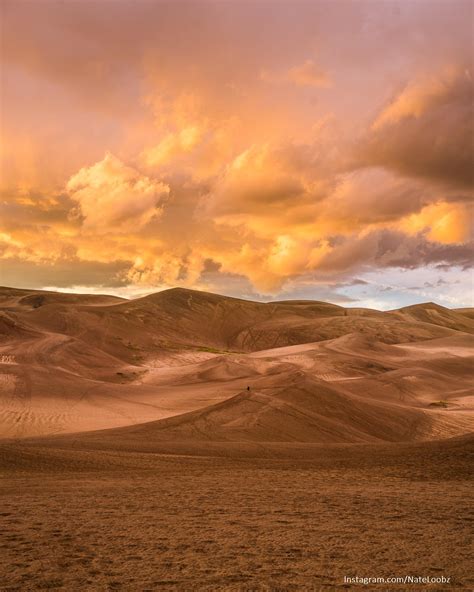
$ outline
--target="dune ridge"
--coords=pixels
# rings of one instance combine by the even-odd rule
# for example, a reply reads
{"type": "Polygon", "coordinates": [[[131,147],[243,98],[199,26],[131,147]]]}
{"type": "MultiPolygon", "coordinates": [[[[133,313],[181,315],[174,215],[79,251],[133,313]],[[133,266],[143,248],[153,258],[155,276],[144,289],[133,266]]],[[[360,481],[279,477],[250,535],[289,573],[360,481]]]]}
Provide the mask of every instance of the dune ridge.
{"type": "Polygon", "coordinates": [[[129,301],[120,298],[0,288],[0,437],[11,439],[74,433],[85,444],[119,441],[136,448],[186,443],[186,449],[205,443],[286,443],[317,444],[404,442],[456,437],[473,431],[472,349],[474,321],[468,314],[429,303],[387,312],[346,308],[328,303],[311,301],[254,302],[180,288],[172,289],[129,301]]]}

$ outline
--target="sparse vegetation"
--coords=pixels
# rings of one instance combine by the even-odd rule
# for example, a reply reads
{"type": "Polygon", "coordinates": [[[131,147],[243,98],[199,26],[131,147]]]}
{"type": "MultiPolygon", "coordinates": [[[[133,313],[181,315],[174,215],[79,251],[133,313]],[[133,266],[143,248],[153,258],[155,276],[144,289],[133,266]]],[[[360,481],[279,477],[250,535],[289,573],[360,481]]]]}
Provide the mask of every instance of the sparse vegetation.
{"type": "Polygon", "coordinates": [[[135,380],[144,374],[147,371],[139,371],[141,372],[134,371],[124,372],[118,371],[117,373],[116,371],[116,376],[123,382],[131,382],[135,380]]]}
{"type": "Polygon", "coordinates": [[[129,341],[130,342],[125,343],[126,347],[133,350],[140,351],[142,349],[141,347],[136,345],[129,341]]]}
{"type": "Polygon", "coordinates": [[[227,350],[221,350],[216,348],[204,346],[197,346],[199,347],[195,348],[197,351],[213,353],[219,354],[223,354],[240,353],[238,352],[227,350]]]}
{"type": "Polygon", "coordinates": [[[429,406],[432,407],[443,408],[447,408],[448,406],[448,405],[447,401],[441,400],[437,401],[435,401],[430,403],[429,406]]]}
{"type": "Polygon", "coordinates": [[[238,351],[232,350],[225,350],[209,346],[189,344],[183,343],[171,342],[164,340],[154,340],[154,345],[162,349],[173,351],[184,351],[182,350],[205,352],[219,354],[233,354],[243,353],[238,351]]]}

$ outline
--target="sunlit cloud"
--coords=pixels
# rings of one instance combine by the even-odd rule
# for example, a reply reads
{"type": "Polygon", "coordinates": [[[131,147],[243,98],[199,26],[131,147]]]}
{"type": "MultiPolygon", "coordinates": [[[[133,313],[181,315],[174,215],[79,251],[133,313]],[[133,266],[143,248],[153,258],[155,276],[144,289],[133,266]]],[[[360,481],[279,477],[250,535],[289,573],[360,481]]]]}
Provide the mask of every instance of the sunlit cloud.
{"type": "Polygon", "coordinates": [[[72,200],[79,204],[75,213],[83,218],[83,224],[86,229],[93,229],[99,232],[110,230],[117,232],[140,228],[145,225],[160,214],[161,203],[169,192],[169,187],[163,183],[149,178],[141,174],[135,169],[126,165],[116,157],[109,153],[99,162],[89,167],[84,167],[68,180],[66,188],[72,200]]]}
{"type": "Polygon", "coordinates": [[[429,267],[436,276],[427,293],[449,294],[447,284],[437,283],[439,274],[467,268],[472,260],[473,83],[470,62],[470,29],[464,2],[401,10],[396,15],[386,6],[361,1],[342,8],[336,3],[307,3],[294,12],[276,4],[270,20],[264,4],[224,3],[218,12],[203,3],[191,3],[185,13],[180,5],[142,2],[108,4],[107,27],[99,5],[46,2],[27,8],[24,3],[9,3],[3,48],[0,213],[0,255],[4,282],[22,286],[27,276],[35,286],[92,286],[133,294],[180,285],[258,298],[317,294],[329,298],[379,302],[381,296],[372,283],[355,285],[350,281],[429,267]]]}
{"type": "Polygon", "coordinates": [[[458,243],[464,243],[474,239],[474,213],[472,204],[456,204],[440,202],[426,206],[419,213],[413,214],[400,222],[400,227],[412,235],[421,232],[426,231],[429,239],[443,244],[458,243]]]}

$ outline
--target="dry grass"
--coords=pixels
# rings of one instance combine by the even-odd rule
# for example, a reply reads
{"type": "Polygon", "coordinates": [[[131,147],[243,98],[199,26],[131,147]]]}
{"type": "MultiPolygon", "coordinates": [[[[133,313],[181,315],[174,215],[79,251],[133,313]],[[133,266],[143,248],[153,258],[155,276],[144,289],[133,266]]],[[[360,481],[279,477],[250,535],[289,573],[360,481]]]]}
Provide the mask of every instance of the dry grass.
{"type": "Polygon", "coordinates": [[[447,402],[443,400],[439,400],[439,401],[432,402],[428,405],[431,407],[447,408],[448,407],[448,403],[447,402]]]}

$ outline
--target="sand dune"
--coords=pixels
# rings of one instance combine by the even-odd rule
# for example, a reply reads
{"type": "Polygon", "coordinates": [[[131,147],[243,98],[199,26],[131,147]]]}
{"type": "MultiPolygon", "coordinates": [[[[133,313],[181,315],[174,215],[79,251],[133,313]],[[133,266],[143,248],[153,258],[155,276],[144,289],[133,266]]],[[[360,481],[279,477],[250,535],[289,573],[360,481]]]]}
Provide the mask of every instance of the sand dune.
{"type": "Polygon", "coordinates": [[[49,304],[75,304],[96,305],[117,303],[124,300],[116,296],[104,295],[82,294],[57,292],[42,290],[34,290],[0,287],[0,303],[3,308],[7,308],[20,306],[27,308],[37,308],[49,304]]]}
{"type": "Polygon", "coordinates": [[[419,433],[425,433],[429,420],[423,413],[414,411],[409,415],[400,407],[371,402],[348,395],[325,383],[308,377],[305,373],[297,371],[274,375],[268,379],[258,380],[250,391],[245,390],[229,399],[201,410],[160,421],[138,426],[123,428],[107,435],[124,442],[129,436],[149,442],[153,439],[168,441],[225,441],[242,442],[249,441],[272,442],[364,442],[394,440],[399,441],[409,441],[415,439],[419,433]]]}
{"type": "Polygon", "coordinates": [[[463,315],[468,317],[472,319],[474,319],[474,308],[457,308],[459,309],[454,309],[455,311],[456,312],[463,315]]]}
{"type": "Polygon", "coordinates": [[[393,313],[400,317],[419,321],[470,333],[474,333],[474,320],[467,315],[455,310],[450,310],[431,302],[429,303],[420,304],[404,307],[393,313]]]}
{"type": "Polygon", "coordinates": [[[345,308],[327,303],[307,301],[258,303],[183,289],[169,290],[131,301],[107,297],[6,289],[0,289],[1,312],[0,371],[0,436],[11,438],[123,428],[106,436],[110,438],[179,442],[255,442],[348,443],[419,440],[459,435],[472,430],[472,347],[474,322],[465,315],[430,303],[388,312],[345,308]]]}
{"type": "MultiPolygon", "coordinates": [[[[469,547],[469,529],[474,421],[472,317],[429,304],[388,312],[344,308],[320,302],[295,301],[265,304],[179,289],[132,300],[0,288],[0,495],[4,543],[0,543],[0,586],[8,590],[139,590],[348,589],[343,578],[349,574],[412,574],[450,576],[456,589],[472,590],[469,547]],[[450,551],[457,545],[456,563],[450,551]]],[[[389,589],[407,590],[403,583],[389,589]]]]}

